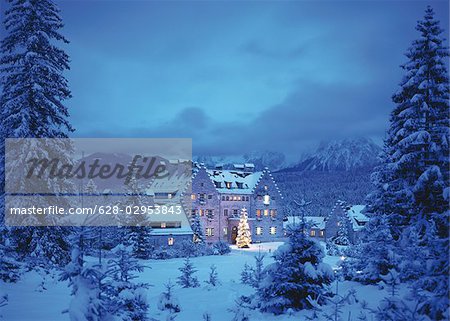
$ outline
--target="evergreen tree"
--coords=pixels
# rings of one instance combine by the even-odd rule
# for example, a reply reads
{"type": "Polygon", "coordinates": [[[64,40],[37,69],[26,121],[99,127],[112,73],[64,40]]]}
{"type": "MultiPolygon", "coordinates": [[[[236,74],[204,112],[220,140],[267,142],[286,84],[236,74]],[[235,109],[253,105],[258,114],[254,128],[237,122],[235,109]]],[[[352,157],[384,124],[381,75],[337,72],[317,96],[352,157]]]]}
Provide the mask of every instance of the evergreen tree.
{"type": "Polygon", "coordinates": [[[238,227],[238,233],[236,239],[236,243],[238,248],[248,248],[252,241],[250,228],[248,222],[247,208],[242,208],[241,213],[240,221],[238,227]]]}
{"type": "Polygon", "coordinates": [[[200,216],[197,214],[195,214],[192,224],[193,237],[193,241],[196,243],[203,243],[205,240],[205,236],[204,234],[202,225],[200,220],[200,216]]]}
{"type": "Polygon", "coordinates": [[[365,227],[365,233],[361,244],[357,245],[354,251],[348,251],[348,256],[342,264],[344,276],[348,279],[353,279],[365,283],[378,283],[389,271],[393,267],[390,258],[393,253],[393,241],[386,216],[384,215],[372,218],[365,227]]]}
{"type": "Polygon", "coordinates": [[[109,261],[108,278],[106,281],[108,295],[111,300],[108,305],[108,310],[122,320],[127,321],[143,321],[148,320],[147,313],[149,307],[146,298],[146,290],[149,286],[144,283],[135,283],[133,280],[137,278],[136,273],[143,272],[144,268],[138,261],[131,256],[131,248],[124,245],[119,245],[113,250],[114,258],[109,261]]]}
{"type": "Polygon", "coordinates": [[[182,274],[178,277],[178,281],[177,282],[180,286],[184,288],[197,287],[199,286],[199,282],[196,276],[193,275],[197,272],[192,263],[190,262],[189,258],[186,258],[183,266],[179,268],[179,270],[182,274]]]}
{"type": "MultiPolygon", "coordinates": [[[[71,94],[62,72],[69,69],[69,59],[66,53],[55,45],[56,42],[68,42],[59,32],[63,25],[58,8],[51,0],[9,0],[10,6],[5,12],[4,24],[8,35],[2,40],[0,50],[1,54],[0,65],[2,92],[0,96],[0,185],[0,207],[3,207],[4,181],[6,171],[4,161],[5,143],[4,138],[66,138],[73,129],[68,120],[69,113],[63,101],[70,98],[71,94]]],[[[45,263],[65,264],[69,258],[69,249],[66,238],[67,230],[57,227],[37,227],[33,228],[16,228],[13,232],[12,245],[17,247],[23,257],[35,257],[40,259],[38,264],[45,263]]],[[[29,153],[40,150],[42,146],[32,146],[27,142],[21,142],[21,146],[16,151],[21,154],[20,160],[29,153]]],[[[51,186],[52,182],[49,182],[49,192],[68,192],[73,191],[67,186],[51,186]]],[[[60,160],[65,158],[64,152],[70,151],[70,146],[56,146],[55,150],[61,147],[63,156],[60,160]]],[[[18,163],[13,164],[16,169],[27,168],[18,163]]]]}
{"type": "Polygon", "coordinates": [[[412,228],[417,235],[419,248],[415,249],[423,259],[422,270],[417,273],[416,293],[423,293],[421,313],[425,313],[434,320],[448,319],[448,299],[449,293],[448,280],[449,268],[448,257],[442,253],[449,253],[448,229],[449,219],[448,203],[450,191],[449,184],[449,86],[447,65],[448,49],[444,46],[441,29],[432,9],[428,6],[423,20],[419,21],[416,28],[421,36],[414,41],[406,54],[408,60],[402,67],[405,71],[405,75],[400,84],[400,88],[393,96],[393,100],[396,105],[390,116],[390,126],[384,148],[383,163],[373,175],[377,190],[370,197],[369,209],[372,217],[387,214],[396,251],[404,262],[412,249],[401,247],[402,239],[410,237],[412,228]]]}
{"type": "Polygon", "coordinates": [[[334,274],[330,266],[322,262],[325,255],[321,246],[315,241],[307,237],[303,232],[303,226],[294,226],[289,233],[289,240],[275,251],[274,255],[275,263],[266,267],[265,272],[266,275],[258,290],[260,305],[261,310],[278,314],[282,313],[289,309],[298,310],[312,308],[311,302],[316,299],[319,304],[323,303],[328,291],[328,286],[334,278],[334,274]]]}
{"type": "Polygon", "coordinates": [[[132,253],[135,258],[144,259],[150,259],[152,252],[151,235],[150,234],[151,228],[146,226],[137,226],[135,227],[130,227],[131,235],[132,253]]]}
{"type": "Polygon", "coordinates": [[[210,271],[208,279],[204,282],[213,287],[220,285],[220,280],[219,282],[218,276],[217,269],[215,265],[211,265],[210,267],[210,271]]]}
{"type": "Polygon", "coordinates": [[[181,311],[181,309],[178,300],[174,295],[173,293],[174,283],[173,285],[169,279],[169,282],[165,284],[165,291],[160,295],[157,306],[159,310],[163,311],[167,310],[173,313],[177,313],[181,311]]]}
{"type": "Polygon", "coordinates": [[[348,227],[345,221],[341,221],[337,232],[336,236],[332,238],[333,243],[334,243],[337,245],[346,246],[350,245],[349,237],[348,232],[348,227]]]}

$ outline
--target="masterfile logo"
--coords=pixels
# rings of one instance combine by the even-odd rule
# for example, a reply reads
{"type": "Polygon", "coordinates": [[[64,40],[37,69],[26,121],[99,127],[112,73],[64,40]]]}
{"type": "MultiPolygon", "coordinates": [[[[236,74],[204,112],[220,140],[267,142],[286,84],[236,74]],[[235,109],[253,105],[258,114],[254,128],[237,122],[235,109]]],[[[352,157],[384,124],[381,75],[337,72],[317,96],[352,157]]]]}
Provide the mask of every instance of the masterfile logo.
{"type": "Polygon", "coordinates": [[[5,224],[16,226],[84,226],[150,226],[163,215],[165,221],[180,220],[180,215],[189,212],[192,169],[192,143],[190,139],[62,139],[6,139],[5,176],[6,207],[5,224]]]}

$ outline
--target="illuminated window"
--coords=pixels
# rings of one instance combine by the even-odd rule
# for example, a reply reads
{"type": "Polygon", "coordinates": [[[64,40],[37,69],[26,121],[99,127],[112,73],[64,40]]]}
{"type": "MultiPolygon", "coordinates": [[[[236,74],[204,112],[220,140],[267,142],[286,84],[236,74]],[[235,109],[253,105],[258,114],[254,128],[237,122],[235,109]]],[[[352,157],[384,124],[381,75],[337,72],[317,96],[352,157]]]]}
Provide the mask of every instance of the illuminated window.
{"type": "Polygon", "coordinates": [[[174,238],[173,237],[169,237],[168,240],[168,245],[171,246],[174,244],[174,238]]]}
{"type": "Polygon", "coordinates": [[[191,200],[196,200],[196,194],[191,194],[191,200]]]}
{"type": "Polygon", "coordinates": [[[272,226],[271,228],[270,226],[270,233],[271,235],[275,235],[276,233],[276,227],[272,226]]]}
{"type": "Polygon", "coordinates": [[[161,228],[166,228],[166,222],[161,222],[161,228]]]}
{"type": "Polygon", "coordinates": [[[319,231],[319,236],[322,237],[324,236],[324,231],[322,230],[319,231]]]}
{"type": "Polygon", "coordinates": [[[239,202],[241,200],[241,196],[238,196],[237,199],[239,202]]]}
{"type": "Polygon", "coordinates": [[[270,216],[273,218],[275,218],[277,214],[277,210],[275,209],[271,209],[270,212],[270,216]]]}
{"type": "Polygon", "coordinates": [[[262,235],[262,227],[258,227],[260,226],[256,227],[256,235],[262,235]]]}
{"type": "Polygon", "coordinates": [[[223,235],[226,236],[228,235],[228,229],[229,228],[225,227],[223,229],[223,235]]]}
{"type": "Polygon", "coordinates": [[[310,232],[310,236],[314,237],[315,235],[316,237],[316,231],[315,230],[311,230],[310,232]]]}
{"type": "Polygon", "coordinates": [[[268,190],[268,186],[266,184],[264,187],[264,190],[268,191],[266,190],[268,190]]]}
{"type": "Polygon", "coordinates": [[[226,187],[227,189],[231,189],[231,182],[226,182],[226,187]]]}
{"type": "Polygon", "coordinates": [[[270,203],[270,196],[268,195],[264,195],[263,200],[264,205],[269,205],[270,203]]]}
{"type": "Polygon", "coordinates": [[[214,228],[206,228],[206,236],[210,237],[213,236],[214,236],[214,228]]]}
{"type": "Polygon", "coordinates": [[[233,199],[235,202],[237,200],[237,196],[234,196],[233,199]]]}
{"type": "Polygon", "coordinates": [[[204,212],[203,213],[203,209],[199,209],[199,216],[203,216],[204,212]]]}
{"type": "Polygon", "coordinates": [[[269,214],[269,210],[268,209],[264,209],[264,216],[268,216],[269,214]]]}
{"type": "Polygon", "coordinates": [[[259,218],[261,217],[261,211],[262,210],[258,209],[256,211],[256,217],[259,218]]]}

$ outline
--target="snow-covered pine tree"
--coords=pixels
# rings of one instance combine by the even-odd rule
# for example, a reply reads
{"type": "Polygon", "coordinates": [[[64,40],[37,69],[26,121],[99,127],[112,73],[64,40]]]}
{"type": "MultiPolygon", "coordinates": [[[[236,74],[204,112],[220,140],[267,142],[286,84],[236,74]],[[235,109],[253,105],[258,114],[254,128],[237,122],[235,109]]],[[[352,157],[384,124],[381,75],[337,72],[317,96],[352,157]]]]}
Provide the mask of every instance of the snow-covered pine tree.
{"type": "Polygon", "coordinates": [[[7,282],[16,282],[20,278],[21,268],[19,263],[15,258],[14,253],[12,253],[9,238],[9,228],[0,225],[0,281],[7,282]]]}
{"type": "Polygon", "coordinates": [[[133,281],[137,277],[136,273],[142,272],[144,268],[137,259],[131,257],[132,249],[124,245],[120,244],[113,251],[114,257],[108,261],[108,277],[105,283],[110,300],[107,310],[124,321],[132,321],[139,320],[143,321],[148,320],[147,313],[149,306],[146,297],[146,290],[149,284],[141,283],[137,283],[133,281]]]}
{"type": "Polygon", "coordinates": [[[197,277],[193,275],[197,272],[189,258],[186,258],[183,266],[178,269],[181,273],[181,274],[178,278],[177,282],[180,286],[184,288],[197,287],[199,286],[199,282],[197,277]]]}
{"type": "Polygon", "coordinates": [[[260,251],[259,251],[257,255],[254,256],[255,260],[255,265],[253,282],[253,286],[257,289],[258,289],[264,277],[264,262],[265,254],[260,251]]]}
{"type": "Polygon", "coordinates": [[[297,225],[292,227],[289,233],[289,240],[275,251],[273,256],[276,261],[265,268],[265,277],[259,288],[258,293],[260,308],[263,311],[279,314],[284,312],[289,309],[298,310],[312,308],[311,300],[316,300],[319,304],[324,303],[328,292],[328,287],[334,277],[334,273],[329,265],[322,262],[322,260],[325,255],[321,246],[315,241],[306,236],[303,232],[303,225],[297,225]]]}
{"type": "Polygon", "coordinates": [[[173,285],[169,279],[169,282],[165,284],[165,291],[161,293],[161,294],[158,301],[157,306],[159,310],[163,311],[167,310],[173,313],[177,313],[181,311],[180,305],[177,298],[176,298],[173,293],[174,283],[173,285]]]}
{"type": "MultiPolygon", "coordinates": [[[[66,53],[55,45],[56,42],[65,43],[69,42],[58,32],[64,26],[59,15],[59,10],[51,0],[9,0],[10,6],[5,12],[5,18],[4,23],[7,34],[1,43],[0,71],[2,75],[2,91],[0,97],[0,126],[1,130],[0,149],[0,180],[3,184],[5,175],[4,160],[5,142],[3,138],[65,138],[73,129],[68,120],[68,109],[61,103],[72,96],[62,72],[69,69],[69,59],[66,53]]],[[[39,259],[38,264],[49,263],[60,265],[65,264],[69,258],[69,249],[66,238],[67,230],[57,227],[48,228],[44,227],[37,228],[17,228],[12,234],[14,238],[12,246],[15,246],[23,257],[34,257],[39,259]]],[[[24,143],[18,151],[23,155],[40,149],[24,143]]],[[[48,186],[51,192],[59,191],[71,192],[69,186],[48,186]]],[[[63,151],[69,151],[71,146],[62,146],[63,151]]],[[[0,193],[3,200],[4,185],[2,185],[0,193]]],[[[27,168],[15,166],[17,168],[27,168]]]]}
{"type": "MultiPolygon", "coordinates": [[[[373,177],[377,189],[370,198],[369,209],[373,216],[387,214],[392,235],[396,245],[400,245],[403,237],[408,234],[413,227],[422,245],[415,250],[423,257],[422,271],[415,276],[418,277],[416,293],[425,292],[422,311],[435,321],[448,318],[448,300],[449,292],[448,279],[449,269],[448,256],[441,254],[449,252],[449,235],[448,226],[449,218],[448,203],[450,194],[449,181],[449,84],[446,60],[449,54],[448,48],[444,46],[443,31],[434,17],[433,8],[427,7],[423,20],[418,21],[416,28],[421,36],[414,41],[406,54],[408,60],[402,67],[406,73],[400,84],[400,88],[393,96],[393,100],[396,105],[390,116],[390,126],[384,148],[383,163],[377,170],[373,177]]],[[[411,249],[405,249],[400,246],[396,246],[396,252],[407,261],[411,249]]]]}
{"type": "Polygon", "coordinates": [[[132,252],[134,257],[140,259],[149,259],[151,256],[153,247],[151,243],[151,236],[150,234],[151,228],[146,226],[134,226],[129,228],[131,232],[131,238],[130,236],[132,247],[132,252]]]}
{"type": "Polygon", "coordinates": [[[62,281],[68,280],[71,291],[72,298],[68,310],[69,316],[71,321],[99,320],[98,321],[110,320],[111,315],[108,311],[109,299],[104,292],[103,285],[107,272],[106,266],[98,263],[92,262],[87,263],[84,258],[85,254],[85,242],[92,237],[91,232],[81,227],[74,232],[70,238],[72,244],[71,253],[71,260],[65,267],[61,274],[60,279],[62,281]]]}
{"type": "Polygon", "coordinates": [[[205,239],[205,237],[202,225],[200,220],[200,216],[196,213],[194,216],[192,223],[193,239],[194,243],[203,243],[205,239]]]}
{"type": "Polygon", "coordinates": [[[217,268],[215,265],[211,265],[210,268],[210,272],[208,278],[209,279],[205,281],[205,283],[213,287],[215,287],[221,284],[221,283],[218,278],[217,268]]]}
{"type": "Polygon", "coordinates": [[[393,253],[393,240],[390,231],[388,220],[385,215],[380,215],[372,218],[365,227],[365,232],[361,244],[357,245],[354,251],[348,251],[348,257],[342,262],[343,274],[348,279],[353,279],[365,283],[377,283],[382,280],[382,277],[387,274],[392,267],[392,263],[390,257],[393,253]]]}
{"type": "Polygon", "coordinates": [[[248,248],[252,241],[250,228],[248,222],[247,208],[242,208],[241,212],[240,221],[238,227],[238,231],[236,239],[236,243],[238,248],[248,248]]]}
{"type": "Polygon", "coordinates": [[[332,238],[332,242],[336,244],[337,245],[346,246],[350,245],[348,229],[348,227],[345,221],[341,221],[337,232],[336,236],[332,238]]]}
{"type": "Polygon", "coordinates": [[[254,282],[254,269],[246,262],[242,271],[241,270],[240,279],[242,284],[245,284],[253,286],[254,282]]]}

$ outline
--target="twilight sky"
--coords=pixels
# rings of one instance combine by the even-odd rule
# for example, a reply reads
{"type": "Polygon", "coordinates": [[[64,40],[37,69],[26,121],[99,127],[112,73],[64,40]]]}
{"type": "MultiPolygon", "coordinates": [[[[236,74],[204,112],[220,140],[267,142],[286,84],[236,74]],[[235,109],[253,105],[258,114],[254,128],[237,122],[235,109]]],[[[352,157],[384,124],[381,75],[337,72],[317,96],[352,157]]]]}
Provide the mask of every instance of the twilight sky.
{"type": "Polygon", "coordinates": [[[239,2],[211,1],[180,2],[139,1],[58,1],[66,27],[61,31],[71,42],[66,48],[71,58],[71,71],[67,73],[74,98],[67,102],[77,137],[193,137],[194,154],[221,155],[240,154],[253,150],[280,150],[292,158],[323,140],[352,136],[367,136],[381,143],[392,106],[390,98],[402,76],[399,65],[405,61],[404,52],[418,34],[415,28],[416,21],[422,17],[427,4],[432,4],[448,35],[448,1],[258,1],[239,2]]]}

